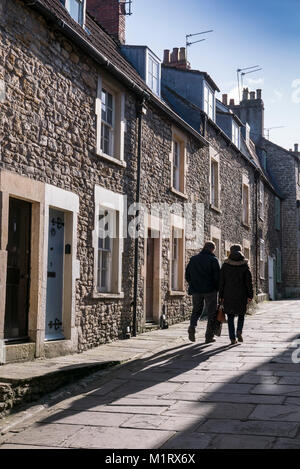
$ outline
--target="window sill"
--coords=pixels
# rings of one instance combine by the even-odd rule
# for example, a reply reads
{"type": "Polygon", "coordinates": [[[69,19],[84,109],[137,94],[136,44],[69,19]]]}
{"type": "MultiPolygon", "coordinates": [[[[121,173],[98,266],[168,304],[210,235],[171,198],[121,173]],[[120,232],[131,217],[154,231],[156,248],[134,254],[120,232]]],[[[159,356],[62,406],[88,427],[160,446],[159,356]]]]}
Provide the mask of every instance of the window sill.
{"type": "Polygon", "coordinates": [[[211,204],[210,205],[210,209],[220,214],[222,214],[222,211],[217,207],[211,204]]]}
{"type": "Polygon", "coordinates": [[[116,293],[108,293],[94,292],[92,296],[93,299],[123,299],[124,297],[124,292],[116,293]]]}
{"type": "Polygon", "coordinates": [[[96,152],[96,155],[102,159],[103,159],[110,162],[111,163],[116,164],[116,165],[121,167],[126,168],[127,165],[125,161],[124,160],[120,160],[114,157],[112,157],[104,153],[100,152],[96,152]]]}
{"type": "Polygon", "coordinates": [[[184,291],[171,291],[170,289],[169,294],[169,295],[175,297],[175,296],[179,296],[181,297],[186,296],[186,292],[184,291]]]}
{"type": "Polygon", "coordinates": [[[186,200],[188,200],[188,196],[180,191],[179,191],[173,187],[171,187],[170,190],[172,193],[186,200]]]}

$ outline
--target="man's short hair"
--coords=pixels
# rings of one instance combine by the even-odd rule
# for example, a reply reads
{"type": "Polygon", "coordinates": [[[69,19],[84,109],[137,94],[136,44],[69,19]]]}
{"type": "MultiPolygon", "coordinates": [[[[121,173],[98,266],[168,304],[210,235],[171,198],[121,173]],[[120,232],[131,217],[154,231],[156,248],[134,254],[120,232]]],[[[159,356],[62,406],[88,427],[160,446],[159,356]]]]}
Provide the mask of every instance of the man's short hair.
{"type": "Polygon", "coordinates": [[[210,241],[208,242],[206,242],[203,249],[208,251],[213,252],[216,248],[216,246],[214,242],[210,241]]]}

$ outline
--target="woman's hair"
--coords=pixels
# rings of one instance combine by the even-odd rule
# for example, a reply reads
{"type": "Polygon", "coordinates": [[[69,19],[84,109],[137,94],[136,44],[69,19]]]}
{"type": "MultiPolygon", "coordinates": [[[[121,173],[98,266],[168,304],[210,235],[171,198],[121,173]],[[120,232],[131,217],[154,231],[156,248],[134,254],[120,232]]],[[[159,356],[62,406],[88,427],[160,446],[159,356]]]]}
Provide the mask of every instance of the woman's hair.
{"type": "Polygon", "coordinates": [[[233,253],[238,252],[242,252],[242,246],[237,244],[236,245],[232,245],[230,248],[230,252],[233,253]]]}

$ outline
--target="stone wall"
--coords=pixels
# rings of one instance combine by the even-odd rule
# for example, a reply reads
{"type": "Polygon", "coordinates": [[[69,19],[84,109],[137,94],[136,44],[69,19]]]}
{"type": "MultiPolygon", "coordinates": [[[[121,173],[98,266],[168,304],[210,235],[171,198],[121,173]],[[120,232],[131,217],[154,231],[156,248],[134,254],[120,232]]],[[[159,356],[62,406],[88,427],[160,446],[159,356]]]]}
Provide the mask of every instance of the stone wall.
{"type": "Polygon", "coordinates": [[[296,205],[297,195],[296,170],[296,161],[293,155],[289,152],[267,140],[263,139],[259,144],[267,153],[267,167],[275,178],[277,184],[284,198],[282,202],[282,283],[283,293],[287,296],[300,296],[299,265],[298,240],[298,232],[297,209],[296,205]]]}

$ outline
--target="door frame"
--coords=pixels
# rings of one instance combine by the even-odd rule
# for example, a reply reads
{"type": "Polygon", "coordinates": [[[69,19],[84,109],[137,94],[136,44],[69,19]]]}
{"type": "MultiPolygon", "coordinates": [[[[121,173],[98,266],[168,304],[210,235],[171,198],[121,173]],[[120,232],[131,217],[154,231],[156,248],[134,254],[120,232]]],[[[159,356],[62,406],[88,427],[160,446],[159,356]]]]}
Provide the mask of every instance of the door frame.
{"type": "Polygon", "coordinates": [[[144,327],[146,323],[147,303],[147,245],[148,231],[151,230],[155,236],[154,239],[154,256],[153,260],[154,264],[153,271],[154,269],[153,282],[153,321],[155,324],[159,324],[160,320],[162,304],[161,293],[162,267],[162,220],[158,217],[153,216],[149,214],[147,219],[145,221],[144,255],[144,264],[143,268],[144,280],[144,304],[142,322],[144,327]]]}
{"type": "Polygon", "coordinates": [[[31,203],[32,207],[31,218],[31,239],[30,244],[31,248],[30,261],[30,276],[29,299],[28,322],[28,335],[30,340],[38,345],[39,339],[39,321],[38,319],[41,314],[42,283],[41,282],[43,266],[43,234],[44,210],[44,203],[45,197],[44,184],[8,171],[0,170],[0,223],[1,227],[0,240],[0,339],[4,339],[4,330],[6,291],[7,255],[6,249],[8,241],[9,209],[9,198],[16,198],[31,203]]]}
{"type": "Polygon", "coordinates": [[[62,354],[68,353],[77,350],[78,339],[75,324],[75,296],[76,280],[80,275],[80,264],[77,258],[77,230],[79,207],[79,197],[73,193],[57,187],[45,184],[45,211],[44,234],[44,258],[43,279],[43,296],[42,300],[43,306],[40,320],[42,348],[45,350],[46,356],[51,356],[55,353],[62,354]],[[45,341],[46,302],[47,288],[48,250],[49,222],[49,209],[51,208],[64,212],[65,224],[65,247],[68,243],[71,247],[70,255],[64,254],[63,299],[63,308],[62,312],[63,332],[66,340],[50,341],[45,341]]]}

